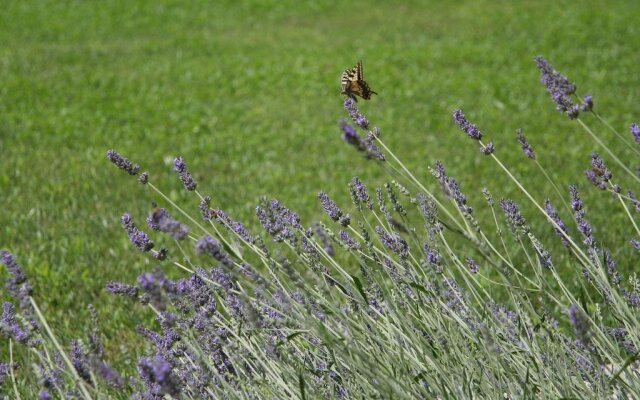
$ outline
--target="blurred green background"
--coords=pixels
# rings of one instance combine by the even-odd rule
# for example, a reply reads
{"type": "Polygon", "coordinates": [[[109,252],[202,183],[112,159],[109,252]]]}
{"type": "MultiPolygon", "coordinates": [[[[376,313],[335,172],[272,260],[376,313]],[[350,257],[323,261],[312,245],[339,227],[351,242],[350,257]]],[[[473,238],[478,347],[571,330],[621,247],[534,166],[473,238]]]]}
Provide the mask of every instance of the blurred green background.
{"type": "MultiPolygon", "coordinates": [[[[637,119],[640,78],[640,1],[468,1],[342,2],[312,1],[6,1],[0,12],[0,199],[0,247],[14,253],[28,274],[39,302],[59,336],[65,341],[79,335],[88,322],[87,304],[97,306],[108,349],[117,359],[137,337],[131,327],[153,318],[103,290],[106,280],[132,281],[156,263],[132,248],[118,220],[128,210],[141,227],[153,201],[166,206],[157,195],[111,165],[104,155],[112,147],[150,172],[151,181],[192,214],[197,214],[197,199],[185,192],[171,167],[172,158],[182,154],[199,183],[199,191],[213,196],[214,204],[256,230],[254,208],[262,195],[278,198],[301,215],[306,225],[323,217],[315,194],[322,189],[349,209],[348,180],[356,174],[372,187],[387,180],[384,170],[341,142],[337,121],[345,115],[339,86],[340,72],[363,59],[366,79],[379,96],[358,103],[384,140],[429,189],[439,190],[427,168],[439,159],[458,180],[481,220],[488,215],[480,189],[487,186],[496,197],[523,198],[496,167],[451,123],[451,111],[459,106],[496,146],[496,154],[509,165],[538,199],[554,195],[548,183],[520,152],[513,132],[521,126],[542,162],[561,188],[578,181],[585,195],[596,236],[612,248],[622,271],[635,265],[626,244],[633,232],[627,224],[609,220],[610,197],[589,187],[582,175],[596,146],[576,123],[556,112],[540,82],[533,56],[542,55],[577,84],[579,92],[593,94],[597,111],[626,136],[628,124],[637,119]]],[[[637,160],[588,114],[585,119],[631,168],[637,160]]],[[[553,229],[545,225],[534,210],[524,205],[525,214],[547,242],[554,242],[553,229]]],[[[169,240],[155,234],[160,245],[169,240]]]]}

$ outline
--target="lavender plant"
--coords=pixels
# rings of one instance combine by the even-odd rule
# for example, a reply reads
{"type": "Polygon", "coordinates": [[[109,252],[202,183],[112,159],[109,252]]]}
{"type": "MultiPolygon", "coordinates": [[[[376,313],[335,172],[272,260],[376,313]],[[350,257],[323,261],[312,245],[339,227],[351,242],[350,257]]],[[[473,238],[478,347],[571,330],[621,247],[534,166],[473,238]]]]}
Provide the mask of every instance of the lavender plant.
{"type": "MultiPolygon", "coordinates": [[[[20,381],[38,386],[24,393],[40,399],[126,397],[137,399],[242,398],[582,398],[634,398],[640,391],[640,378],[636,364],[640,335],[637,313],[640,285],[634,275],[624,279],[611,252],[596,237],[577,185],[569,187],[569,199],[554,185],[573,223],[546,198],[535,198],[500,159],[496,147],[460,109],[452,112],[455,125],[478,144],[481,153],[497,164],[529,203],[527,208],[506,197],[496,201],[486,188],[483,192],[494,223],[486,227],[480,223],[461,186],[440,161],[433,162],[431,184],[419,180],[383,142],[381,133],[349,98],[343,103],[349,119],[339,121],[344,141],[390,172],[390,182],[371,190],[356,176],[348,183],[353,205],[338,204],[325,192],[318,193],[319,205],[329,217],[327,223],[307,223],[280,201],[263,199],[254,212],[264,232],[253,232],[215,205],[213,198],[201,193],[182,156],[175,159],[174,168],[186,190],[195,195],[196,217],[173,202],[140,167],[110,149],[106,158],[154,192],[163,206],[147,215],[147,233],[126,212],[120,220],[133,246],[159,266],[138,276],[137,282],[107,282],[106,290],[122,297],[123,307],[146,307],[156,315],[157,327],[137,327],[148,347],[136,361],[137,376],[124,377],[108,365],[96,326],[84,337],[62,345],[40,312],[27,279],[12,253],[2,252],[2,261],[10,275],[5,285],[18,304],[4,303],[0,331],[8,340],[11,355],[13,346],[26,347],[35,367],[35,378],[23,373],[13,359],[0,363],[0,384],[18,399],[20,381]],[[563,246],[554,246],[553,237],[537,231],[528,221],[537,217],[546,221],[563,246]],[[164,235],[174,240],[174,247],[154,250],[153,236],[164,235]],[[184,272],[182,278],[170,279],[164,272],[172,267],[184,272]],[[556,248],[566,249],[566,255],[554,255],[556,248]],[[523,210],[538,211],[538,215],[524,215],[523,210]],[[581,276],[570,283],[561,277],[581,276]]],[[[590,113],[613,130],[595,111],[592,96],[577,97],[577,86],[539,57],[535,59],[542,81],[559,111],[578,122],[621,169],[631,173],[579,116],[590,113]]],[[[633,231],[629,244],[640,249],[640,233],[630,209],[640,209],[640,203],[594,151],[586,179],[617,200],[633,231]]],[[[520,129],[516,137],[526,157],[553,183],[520,129]]],[[[640,135],[636,124],[629,129],[635,142],[640,135]]]]}

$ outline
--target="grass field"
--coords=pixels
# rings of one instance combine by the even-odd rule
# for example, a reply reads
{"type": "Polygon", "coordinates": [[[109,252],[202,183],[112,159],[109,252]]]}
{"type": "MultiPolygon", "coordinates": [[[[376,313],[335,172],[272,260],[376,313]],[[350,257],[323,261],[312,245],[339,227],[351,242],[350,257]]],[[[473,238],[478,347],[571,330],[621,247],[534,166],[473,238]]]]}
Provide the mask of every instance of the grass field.
{"type": "MultiPolygon", "coordinates": [[[[602,195],[582,177],[592,151],[598,148],[575,123],[556,112],[541,83],[532,57],[541,54],[577,84],[579,92],[593,94],[597,110],[620,131],[638,119],[640,2],[501,2],[479,1],[453,2],[326,2],[140,1],[136,2],[6,1],[0,14],[0,197],[0,247],[14,252],[26,271],[49,321],[64,342],[88,324],[88,304],[97,306],[109,351],[117,360],[139,340],[131,327],[153,316],[133,312],[103,289],[107,280],[131,281],[152,265],[132,249],[118,219],[127,210],[141,223],[158,197],[109,165],[104,152],[111,147],[143,166],[156,184],[186,208],[197,212],[197,202],[186,196],[170,165],[174,156],[183,155],[199,183],[199,189],[234,217],[256,227],[254,208],[262,195],[278,198],[309,222],[323,217],[315,194],[322,189],[348,209],[348,180],[356,174],[371,185],[384,183],[384,171],[342,143],[336,120],[345,116],[339,91],[340,72],[362,59],[368,83],[380,95],[359,104],[397,155],[421,178],[437,188],[427,168],[442,159],[483,219],[481,188],[488,187],[496,197],[520,197],[492,163],[482,157],[451,121],[451,110],[461,107],[495,144],[498,152],[540,198],[553,195],[547,182],[524,161],[513,134],[520,126],[538,153],[540,161],[563,187],[575,181],[581,186],[596,227],[608,223],[606,240],[617,245],[619,268],[626,272],[635,266],[629,250],[622,248],[630,232],[624,224],[608,221],[602,195]]],[[[611,146],[631,168],[636,166],[631,152],[611,140],[611,146]]],[[[611,137],[593,120],[605,140],[611,137]]],[[[553,235],[548,226],[539,235],[553,235]]]]}

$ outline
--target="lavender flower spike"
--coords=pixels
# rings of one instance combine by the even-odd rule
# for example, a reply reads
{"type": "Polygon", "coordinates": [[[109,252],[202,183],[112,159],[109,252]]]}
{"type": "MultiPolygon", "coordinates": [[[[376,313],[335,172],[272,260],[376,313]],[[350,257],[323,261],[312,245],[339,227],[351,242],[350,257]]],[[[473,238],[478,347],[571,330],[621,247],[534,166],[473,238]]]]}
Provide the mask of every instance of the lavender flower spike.
{"type": "Polygon", "coordinates": [[[594,105],[592,96],[588,94],[587,94],[583,96],[583,102],[580,107],[580,110],[584,112],[592,111],[594,105]]]}
{"type": "Polygon", "coordinates": [[[606,182],[609,182],[612,177],[611,171],[607,168],[602,159],[596,152],[593,152],[591,158],[591,169],[585,171],[585,175],[590,182],[602,190],[606,190],[607,186],[606,182]]]}
{"type": "Polygon", "coordinates": [[[350,98],[346,98],[344,102],[344,107],[347,111],[352,119],[357,125],[363,129],[368,129],[369,123],[367,119],[364,115],[360,113],[354,100],[350,98]]]}
{"type": "Polygon", "coordinates": [[[354,176],[349,184],[351,195],[353,201],[360,209],[362,204],[365,204],[368,209],[373,210],[373,204],[368,194],[367,188],[364,184],[359,178],[354,176]]]}
{"type": "Polygon", "coordinates": [[[284,206],[278,200],[274,199],[269,202],[263,199],[263,205],[256,207],[256,215],[264,228],[270,235],[274,236],[274,240],[279,242],[285,239],[290,239],[295,235],[291,228],[295,230],[301,229],[300,219],[298,215],[284,206]]]}
{"type": "Polygon", "coordinates": [[[327,194],[323,192],[319,192],[317,196],[321,203],[324,210],[330,218],[344,226],[348,226],[350,222],[350,217],[348,214],[343,216],[342,210],[338,206],[333,200],[331,200],[327,194]]]}
{"type": "Polygon", "coordinates": [[[78,340],[72,340],[70,344],[70,354],[72,363],[76,371],[81,378],[88,383],[92,385],[91,373],[88,367],[84,349],[78,340]]]}
{"type": "Polygon", "coordinates": [[[494,144],[491,142],[489,142],[489,143],[483,146],[481,146],[480,151],[481,153],[485,155],[489,155],[493,154],[494,150],[494,144]]]}
{"type": "Polygon", "coordinates": [[[568,310],[568,314],[572,325],[574,327],[577,339],[585,343],[589,340],[589,330],[590,326],[589,321],[583,311],[575,304],[571,304],[568,310]]]}
{"type": "Polygon", "coordinates": [[[460,109],[456,109],[453,113],[453,117],[454,121],[462,131],[466,133],[470,138],[477,140],[481,140],[482,134],[478,128],[467,120],[464,114],[460,109]]]}
{"type": "Polygon", "coordinates": [[[114,150],[111,149],[106,151],[106,158],[119,168],[125,171],[130,175],[136,175],[140,168],[140,166],[131,162],[127,159],[123,157],[118,153],[114,150]]]}
{"type": "Polygon", "coordinates": [[[584,217],[586,212],[583,208],[583,202],[578,193],[577,188],[572,184],[569,189],[570,191],[571,202],[571,206],[574,211],[574,217],[578,226],[578,229],[584,238],[583,243],[590,247],[594,246],[595,240],[592,233],[592,229],[588,221],[584,217]]]}
{"type": "Polygon", "coordinates": [[[224,265],[229,267],[233,266],[233,262],[226,252],[223,249],[221,243],[207,234],[200,239],[196,242],[195,249],[197,253],[205,253],[209,255],[220,262],[224,265]]]}
{"type": "Polygon", "coordinates": [[[147,358],[143,357],[138,360],[138,372],[143,381],[150,387],[159,388],[158,392],[161,394],[168,394],[177,398],[181,398],[180,394],[182,391],[182,383],[179,377],[174,373],[171,365],[160,356],[156,356],[155,358],[147,358]]]}
{"type": "Polygon", "coordinates": [[[387,159],[384,155],[374,143],[377,137],[374,133],[370,131],[363,142],[367,152],[367,158],[372,159],[376,159],[381,161],[385,161],[387,159]]]}
{"type": "Polygon", "coordinates": [[[17,262],[13,254],[5,250],[0,251],[0,257],[2,262],[5,266],[11,275],[11,280],[12,285],[19,285],[27,281],[27,278],[19,264],[17,262]]]}
{"type": "Polygon", "coordinates": [[[9,294],[18,300],[22,309],[25,310],[31,310],[31,307],[29,297],[32,293],[32,288],[27,281],[27,277],[18,263],[13,254],[7,251],[3,250],[0,253],[0,261],[4,264],[10,275],[6,280],[6,287],[9,294]]]}
{"type": "Polygon", "coordinates": [[[395,233],[391,234],[387,233],[384,229],[379,226],[375,226],[375,230],[378,235],[380,240],[383,245],[398,255],[400,258],[405,259],[409,256],[409,247],[407,243],[399,234],[395,233]]]}
{"type": "Polygon", "coordinates": [[[138,178],[138,182],[144,185],[148,183],[148,179],[149,177],[148,172],[144,172],[140,174],[138,178]]]}
{"type": "Polygon", "coordinates": [[[2,385],[6,377],[10,374],[10,370],[12,369],[12,365],[8,363],[0,362],[0,385],[2,385]]]}
{"type": "Polygon", "coordinates": [[[234,232],[240,237],[247,242],[253,244],[256,240],[251,234],[245,227],[242,223],[232,220],[224,211],[220,209],[214,210],[212,215],[215,215],[215,219],[219,222],[223,224],[226,228],[230,229],[234,232]]]}
{"type": "Polygon", "coordinates": [[[129,297],[136,297],[138,293],[138,287],[136,286],[124,283],[111,281],[106,284],[107,290],[112,293],[129,297]]]}
{"type": "Polygon", "coordinates": [[[179,175],[185,189],[189,191],[193,191],[197,188],[197,184],[193,177],[187,169],[186,163],[182,157],[177,157],[174,161],[174,169],[179,175]]]}
{"type": "Polygon", "coordinates": [[[515,201],[508,199],[501,199],[499,204],[503,211],[507,219],[508,224],[512,232],[516,233],[516,228],[520,228],[525,233],[529,232],[530,228],[526,223],[525,219],[520,212],[518,205],[515,201]]]}
{"type": "Polygon", "coordinates": [[[550,93],[560,93],[567,96],[575,93],[576,87],[567,77],[554,70],[547,60],[540,56],[536,56],[534,59],[541,73],[540,82],[545,85],[550,93]]]}
{"type": "Polygon", "coordinates": [[[147,218],[147,223],[150,228],[154,230],[158,230],[170,234],[174,239],[179,240],[184,239],[188,233],[188,227],[184,224],[172,218],[164,208],[156,208],[147,218]]]}
{"type": "Polygon", "coordinates": [[[554,228],[557,234],[560,238],[563,245],[569,247],[570,243],[565,236],[565,234],[569,234],[565,224],[561,219],[558,213],[549,200],[545,198],[544,202],[545,210],[548,216],[554,221],[557,226],[554,228]]]}
{"type": "Polygon", "coordinates": [[[349,144],[355,147],[357,150],[362,151],[367,150],[361,138],[358,134],[355,128],[350,125],[346,120],[342,119],[339,122],[342,133],[342,139],[349,144]]]}
{"type": "Polygon", "coordinates": [[[478,272],[480,267],[479,266],[472,257],[467,257],[466,260],[467,266],[470,272],[475,274],[476,273],[478,272]]]}
{"type": "Polygon", "coordinates": [[[146,233],[138,229],[135,225],[131,217],[127,212],[121,216],[121,221],[124,228],[127,232],[129,236],[130,241],[141,251],[146,252],[150,250],[154,247],[154,243],[150,239],[146,233]]]}
{"type": "Polygon", "coordinates": [[[360,246],[346,231],[340,229],[339,233],[339,237],[341,241],[345,246],[347,249],[352,250],[357,250],[361,247],[360,246]]]}
{"type": "Polygon", "coordinates": [[[53,397],[52,397],[47,389],[41,389],[41,390],[38,395],[38,400],[53,400],[53,397]]]}
{"type": "Polygon", "coordinates": [[[535,153],[532,147],[530,146],[522,132],[522,129],[518,128],[516,131],[517,139],[522,148],[523,153],[529,158],[531,159],[535,159],[535,153]]]}
{"type": "Polygon", "coordinates": [[[640,144],[640,127],[638,124],[634,123],[632,123],[629,127],[630,132],[636,142],[636,143],[640,144]]]}
{"type": "Polygon", "coordinates": [[[589,107],[593,105],[591,97],[585,98],[582,107],[573,103],[570,96],[574,94],[576,90],[576,86],[566,77],[554,70],[548,62],[543,58],[538,56],[534,59],[541,73],[540,82],[546,86],[548,92],[551,98],[556,104],[557,111],[565,113],[570,119],[574,119],[578,117],[580,110],[589,111],[589,107]]]}

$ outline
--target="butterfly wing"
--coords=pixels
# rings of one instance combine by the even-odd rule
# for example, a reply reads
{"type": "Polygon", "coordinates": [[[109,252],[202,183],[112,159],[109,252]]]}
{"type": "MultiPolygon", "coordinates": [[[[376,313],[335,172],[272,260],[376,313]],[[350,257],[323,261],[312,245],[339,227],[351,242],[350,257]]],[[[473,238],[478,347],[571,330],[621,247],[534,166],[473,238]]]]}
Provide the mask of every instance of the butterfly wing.
{"type": "Polygon", "coordinates": [[[354,91],[354,87],[357,81],[357,73],[355,68],[351,69],[348,69],[343,72],[341,79],[341,94],[346,95],[351,98],[355,100],[354,91]]]}
{"type": "Polygon", "coordinates": [[[358,61],[358,63],[354,66],[353,70],[354,68],[356,75],[356,79],[359,81],[364,81],[363,72],[362,61],[358,61]]]}
{"type": "Polygon", "coordinates": [[[362,62],[360,60],[353,68],[344,71],[341,78],[341,86],[342,90],[341,93],[357,101],[355,95],[359,96],[366,100],[370,99],[372,94],[377,94],[376,92],[372,91],[364,79],[363,74],[362,62]]]}

